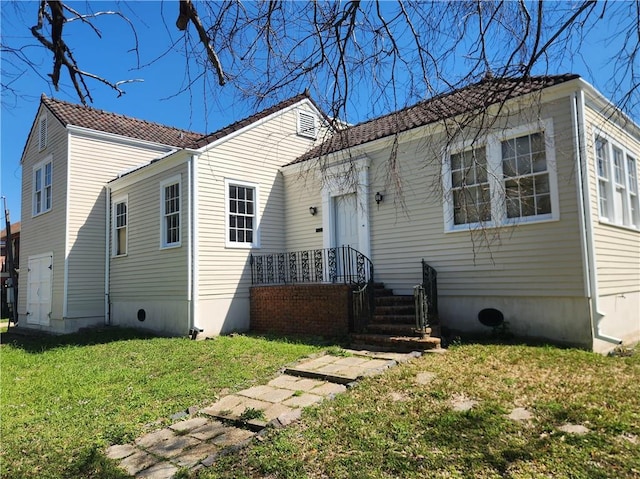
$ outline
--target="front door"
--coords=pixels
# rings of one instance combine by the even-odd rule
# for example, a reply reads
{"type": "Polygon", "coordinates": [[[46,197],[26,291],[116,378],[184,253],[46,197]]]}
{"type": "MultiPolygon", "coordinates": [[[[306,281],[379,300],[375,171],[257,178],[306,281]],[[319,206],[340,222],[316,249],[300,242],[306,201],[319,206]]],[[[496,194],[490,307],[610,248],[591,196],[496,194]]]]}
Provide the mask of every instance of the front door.
{"type": "MultiPolygon", "coordinates": [[[[349,246],[357,251],[359,247],[357,204],[357,195],[354,193],[334,197],[335,242],[335,246],[340,247],[349,246]]],[[[337,269],[338,281],[345,279],[348,281],[355,280],[356,270],[356,255],[347,255],[345,250],[338,250],[342,252],[337,256],[337,269]]]]}
{"type": "Polygon", "coordinates": [[[27,280],[27,323],[47,326],[49,323],[51,310],[52,288],[52,254],[47,254],[29,257],[28,261],[27,280]]]}

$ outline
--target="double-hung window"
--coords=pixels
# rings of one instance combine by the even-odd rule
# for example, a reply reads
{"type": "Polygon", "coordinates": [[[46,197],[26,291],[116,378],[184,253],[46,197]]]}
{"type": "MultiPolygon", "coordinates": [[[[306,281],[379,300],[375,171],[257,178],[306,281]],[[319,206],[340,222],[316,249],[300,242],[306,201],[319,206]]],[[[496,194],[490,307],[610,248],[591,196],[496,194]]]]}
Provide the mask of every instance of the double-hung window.
{"type": "Polygon", "coordinates": [[[180,222],[181,192],[181,186],[180,175],[161,182],[161,220],[162,224],[161,231],[161,247],[164,248],[180,246],[181,242],[181,226],[180,222]]]}
{"type": "Polygon", "coordinates": [[[113,256],[123,256],[127,254],[128,226],[128,202],[126,197],[114,199],[112,207],[113,223],[113,237],[112,241],[113,245],[113,256]]]}
{"type": "Polygon", "coordinates": [[[500,135],[490,135],[449,151],[443,162],[445,225],[447,231],[467,230],[471,228],[498,226],[517,223],[553,220],[559,217],[555,168],[555,155],[553,145],[553,125],[551,119],[509,130],[500,135]]]}
{"type": "Polygon", "coordinates": [[[33,167],[33,215],[35,216],[50,210],[52,206],[52,161],[50,157],[33,167]]]}
{"type": "Polygon", "coordinates": [[[226,245],[229,247],[259,247],[258,228],[258,186],[255,184],[230,180],[225,180],[226,195],[227,223],[227,230],[226,245]]]}
{"type": "Polygon", "coordinates": [[[636,229],[640,228],[638,185],[637,157],[620,144],[602,134],[598,133],[594,140],[596,169],[598,185],[598,202],[600,219],[605,222],[621,226],[630,227],[636,229]]]}

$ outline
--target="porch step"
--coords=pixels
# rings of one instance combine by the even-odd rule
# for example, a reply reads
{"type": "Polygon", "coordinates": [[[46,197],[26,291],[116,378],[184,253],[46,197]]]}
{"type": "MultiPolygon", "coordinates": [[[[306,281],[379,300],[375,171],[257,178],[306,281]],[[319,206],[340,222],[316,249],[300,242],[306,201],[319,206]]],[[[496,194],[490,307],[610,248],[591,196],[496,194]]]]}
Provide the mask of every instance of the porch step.
{"type": "Polygon", "coordinates": [[[356,348],[361,346],[370,345],[387,350],[400,351],[427,350],[440,349],[441,339],[436,337],[431,337],[423,338],[408,336],[397,336],[382,334],[354,334],[350,336],[352,341],[351,347],[356,348]]]}
{"type": "Polygon", "coordinates": [[[379,296],[375,297],[376,307],[385,306],[414,306],[414,297],[410,295],[390,295],[388,296],[379,296]]]}
{"type": "Polygon", "coordinates": [[[413,304],[409,305],[400,304],[398,305],[376,305],[376,314],[381,315],[413,315],[415,311],[415,307],[413,304]]]}
{"type": "MultiPolygon", "coordinates": [[[[381,323],[370,323],[366,329],[367,333],[392,335],[397,336],[411,336],[418,335],[415,328],[415,324],[408,324],[380,322],[381,323]]],[[[429,335],[431,332],[430,327],[427,332],[429,335]]]]}
{"type": "Polygon", "coordinates": [[[378,314],[377,309],[372,319],[371,323],[398,323],[404,325],[410,325],[415,324],[415,314],[409,314],[405,315],[397,314],[378,314]]]}

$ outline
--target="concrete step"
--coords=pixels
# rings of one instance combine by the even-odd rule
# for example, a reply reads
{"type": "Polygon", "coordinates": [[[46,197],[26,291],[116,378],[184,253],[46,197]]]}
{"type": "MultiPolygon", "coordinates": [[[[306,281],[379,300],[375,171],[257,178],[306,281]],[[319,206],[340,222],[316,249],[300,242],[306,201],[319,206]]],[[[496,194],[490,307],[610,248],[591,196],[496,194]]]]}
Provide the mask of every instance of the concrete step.
{"type": "Polygon", "coordinates": [[[413,304],[397,304],[395,305],[381,305],[376,307],[375,312],[378,315],[415,315],[415,308],[413,304]]]}
{"type": "Polygon", "coordinates": [[[377,306],[410,305],[414,305],[414,300],[413,296],[403,295],[394,295],[390,296],[380,296],[375,298],[376,307],[377,306]]]}
{"type": "MultiPolygon", "coordinates": [[[[392,335],[397,336],[414,336],[418,337],[423,334],[415,329],[415,324],[384,323],[370,323],[367,327],[367,333],[392,335]]],[[[431,335],[431,329],[427,327],[426,335],[431,335]]]]}
{"type": "Polygon", "coordinates": [[[415,324],[415,317],[413,314],[407,315],[388,314],[384,315],[378,315],[377,310],[372,319],[370,324],[377,324],[382,323],[386,324],[391,323],[403,324],[406,325],[415,324]]]}
{"type": "Polygon", "coordinates": [[[427,350],[440,349],[441,342],[440,338],[434,337],[421,338],[409,336],[397,336],[381,334],[352,334],[351,339],[352,343],[351,348],[361,347],[363,345],[370,345],[390,350],[397,351],[427,350]]]}

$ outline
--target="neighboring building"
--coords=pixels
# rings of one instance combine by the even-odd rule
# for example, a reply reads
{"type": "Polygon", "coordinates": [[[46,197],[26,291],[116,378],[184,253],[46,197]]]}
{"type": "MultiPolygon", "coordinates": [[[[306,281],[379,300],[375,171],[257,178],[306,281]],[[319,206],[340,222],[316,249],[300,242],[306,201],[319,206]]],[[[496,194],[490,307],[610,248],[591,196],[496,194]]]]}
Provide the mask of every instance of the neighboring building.
{"type": "Polygon", "coordinates": [[[12,247],[14,268],[17,278],[17,271],[19,270],[20,244],[20,239],[21,223],[18,222],[10,225],[11,233],[11,240],[7,241],[7,232],[4,228],[0,233],[0,287],[1,293],[0,300],[1,312],[2,318],[9,318],[12,314],[8,301],[7,289],[12,284],[8,280],[10,277],[7,248],[9,244],[12,247]]]}
{"type": "Polygon", "coordinates": [[[23,262],[28,262],[28,274],[20,275],[19,326],[61,333],[103,323],[147,328],[161,333],[182,335],[198,329],[206,336],[249,328],[250,255],[350,246],[372,259],[376,280],[405,295],[421,280],[422,258],[438,271],[439,314],[442,327],[463,331],[479,331],[478,312],[486,307],[501,310],[511,332],[606,352],[621,340],[632,342],[640,339],[640,224],[638,196],[640,128],[579,77],[566,75],[513,80],[489,79],[330,135],[323,115],[305,93],[207,136],[43,98],[23,155],[23,262]]]}

